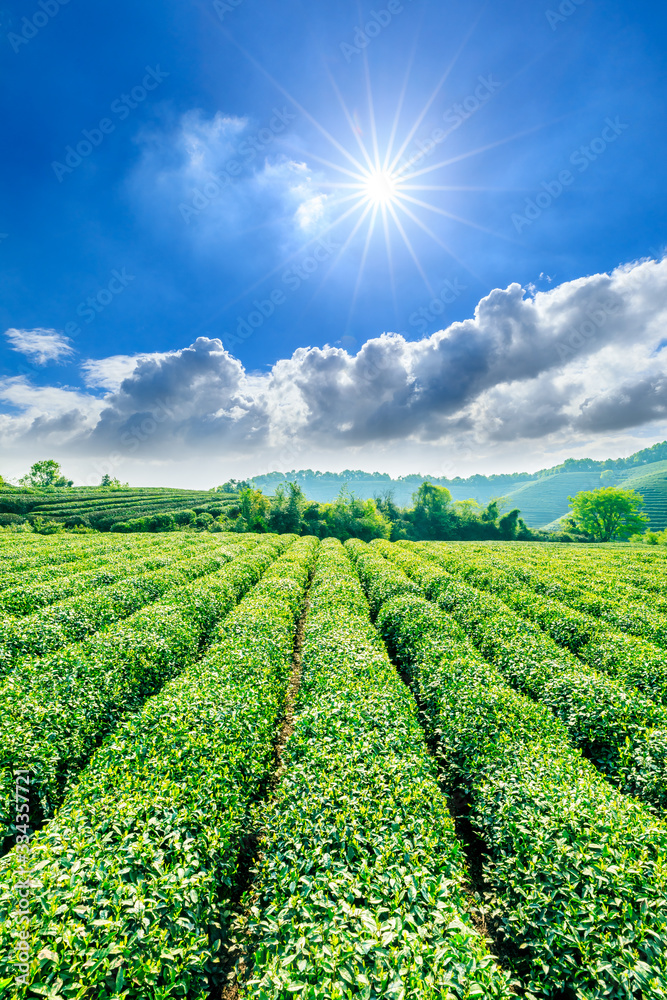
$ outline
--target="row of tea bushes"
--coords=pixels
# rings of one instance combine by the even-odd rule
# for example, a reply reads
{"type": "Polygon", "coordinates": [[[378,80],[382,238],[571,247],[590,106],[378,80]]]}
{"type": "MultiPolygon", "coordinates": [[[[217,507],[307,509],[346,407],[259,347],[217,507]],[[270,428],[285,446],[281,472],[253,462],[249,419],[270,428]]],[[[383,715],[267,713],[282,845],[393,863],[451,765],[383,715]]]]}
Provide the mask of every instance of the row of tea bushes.
{"type": "Polygon", "coordinates": [[[499,970],[469,918],[463,856],[418,720],[415,702],[401,682],[371,621],[367,602],[349,558],[339,541],[323,542],[305,622],[301,681],[291,732],[284,751],[282,780],[264,818],[266,836],[261,846],[243,939],[248,967],[241,976],[240,997],[274,1000],[296,997],[323,1000],[346,997],[434,1000],[438,998],[511,997],[507,977],[499,970]]]}
{"type": "Polygon", "coordinates": [[[109,546],[89,558],[75,561],[70,570],[43,579],[28,571],[23,572],[17,585],[0,589],[0,613],[16,616],[25,616],[73,596],[113,584],[128,576],[153,571],[167,566],[177,558],[186,558],[194,552],[191,544],[182,544],[181,539],[175,539],[176,544],[166,545],[159,551],[154,547],[152,551],[142,546],[131,546],[123,547],[109,546]]]}
{"type": "Polygon", "coordinates": [[[139,709],[147,697],[157,692],[167,680],[198,659],[202,650],[211,640],[214,627],[255,583],[294,536],[262,536],[262,541],[238,545],[238,557],[216,573],[172,590],[160,601],[85,642],[69,647],[49,657],[19,665],[0,688],[0,785],[2,792],[1,835],[13,835],[13,792],[15,771],[23,767],[30,771],[33,791],[32,812],[36,825],[53,814],[71,783],[76,779],[102,737],[115,727],[124,714],[139,709]]]}
{"type": "Polygon", "coordinates": [[[29,961],[22,963],[15,902],[22,877],[22,859],[17,848],[0,865],[0,984],[20,998],[43,994],[66,997],[185,998],[204,1000],[220,967],[220,947],[227,939],[228,912],[238,876],[238,856],[251,824],[251,804],[262,792],[272,765],[274,741],[292,664],[294,633],[318,543],[313,538],[297,541],[217,628],[214,642],[203,661],[190,666],[121,726],[96,754],[54,820],[31,842],[28,863],[32,873],[29,961]]]}
{"type": "MultiPolygon", "coordinates": [[[[424,595],[439,602],[440,606],[455,618],[486,659],[494,663],[511,686],[545,704],[566,725],[572,742],[623,790],[639,797],[660,810],[667,809],[667,709],[618,680],[588,666],[562,648],[536,625],[522,617],[495,595],[477,590],[445,571],[437,571],[414,551],[379,542],[370,547],[402,567],[424,595]]],[[[376,574],[380,577],[384,571],[381,563],[376,574]]]]}
{"type": "Polygon", "coordinates": [[[556,999],[564,995],[589,1000],[665,997],[667,989],[667,829],[639,804],[613,789],[570,743],[566,728],[548,709],[511,689],[499,671],[478,654],[457,622],[426,599],[406,593],[388,600],[379,611],[377,624],[394,657],[408,674],[421,703],[431,735],[437,739],[442,778],[449,791],[464,796],[469,806],[469,819],[487,855],[483,877],[489,889],[488,916],[503,944],[503,956],[523,982],[523,996],[556,999]]]}
{"type": "Polygon", "coordinates": [[[22,618],[0,617],[0,674],[5,673],[26,657],[43,657],[70,644],[75,643],[128,617],[143,607],[156,601],[174,588],[220,569],[230,558],[229,546],[193,557],[177,558],[165,568],[150,572],[139,573],[109,586],[104,586],[90,592],[71,597],[22,618]]]}
{"type": "Polygon", "coordinates": [[[492,571],[476,571],[474,563],[470,564],[458,555],[453,559],[450,553],[440,546],[431,548],[421,545],[421,551],[451,571],[459,572],[479,584],[496,589],[516,611],[534,621],[558,643],[570,649],[581,659],[593,667],[617,677],[626,683],[635,686],[656,701],[667,703],[667,651],[643,639],[612,628],[604,621],[571,608],[559,601],[540,595],[527,588],[517,588],[492,571]]]}

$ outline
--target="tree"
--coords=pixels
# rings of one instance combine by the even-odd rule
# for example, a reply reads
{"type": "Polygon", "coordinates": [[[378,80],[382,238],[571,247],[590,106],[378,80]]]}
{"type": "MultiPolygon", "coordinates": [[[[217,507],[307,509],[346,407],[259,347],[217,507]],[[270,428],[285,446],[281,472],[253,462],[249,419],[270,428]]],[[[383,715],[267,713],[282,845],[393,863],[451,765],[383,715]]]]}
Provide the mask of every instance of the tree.
{"type": "Polygon", "coordinates": [[[36,462],[31,467],[30,472],[19,481],[22,486],[38,488],[71,487],[74,481],[66,479],[63,475],[60,464],[54,460],[50,459],[36,462]]]}
{"type": "Polygon", "coordinates": [[[228,494],[239,494],[244,490],[252,488],[252,485],[249,481],[232,479],[221,485],[211,489],[210,492],[228,494]]]}
{"type": "Polygon", "coordinates": [[[391,532],[391,523],[378,509],[374,500],[361,500],[344,485],[334,503],[322,505],[322,511],[326,520],[327,534],[344,541],[350,538],[358,538],[364,541],[370,541],[375,538],[389,539],[391,532]]]}
{"type": "Polygon", "coordinates": [[[505,540],[515,539],[519,530],[520,516],[520,509],[514,509],[499,519],[498,526],[501,537],[505,540]]]}
{"type": "Polygon", "coordinates": [[[113,477],[109,474],[105,472],[100,483],[100,488],[111,489],[117,489],[126,488],[130,485],[127,483],[123,483],[118,479],[113,477]]]}
{"type": "Polygon", "coordinates": [[[288,481],[276,486],[275,498],[271,507],[270,522],[271,530],[280,533],[300,533],[302,528],[303,513],[307,503],[306,497],[298,483],[292,481],[288,481]]]}
{"type": "Polygon", "coordinates": [[[240,496],[240,516],[235,523],[235,530],[264,533],[268,531],[268,519],[271,507],[270,500],[262,494],[262,490],[248,488],[241,491],[240,496]]]}
{"type": "Polygon", "coordinates": [[[648,517],[639,511],[643,503],[643,498],[633,490],[616,487],[604,487],[597,489],[578,493],[574,498],[568,497],[571,509],[571,516],[576,526],[598,541],[606,542],[616,538],[624,539],[643,528],[648,522],[648,517]]]}
{"type": "Polygon", "coordinates": [[[414,510],[410,513],[417,539],[432,540],[446,539],[456,537],[457,533],[457,518],[452,506],[452,499],[450,491],[445,487],[433,485],[425,480],[413,496],[414,510]]]}

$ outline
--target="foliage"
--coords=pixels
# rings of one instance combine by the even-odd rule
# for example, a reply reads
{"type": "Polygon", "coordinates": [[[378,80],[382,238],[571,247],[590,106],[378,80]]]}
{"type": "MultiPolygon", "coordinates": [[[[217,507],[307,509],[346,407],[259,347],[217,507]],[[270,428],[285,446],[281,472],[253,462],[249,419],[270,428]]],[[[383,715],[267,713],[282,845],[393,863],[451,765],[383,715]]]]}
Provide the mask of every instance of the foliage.
{"type": "Polygon", "coordinates": [[[618,487],[609,486],[590,491],[584,491],[569,499],[572,512],[572,519],[577,526],[601,542],[606,542],[616,538],[627,538],[648,522],[648,518],[639,512],[644,499],[633,490],[622,489],[618,487]]]}
{"type": "Polygon", "coordinates": [[[13,524],[20,524],[24,522],[24,518],[21,517],[21,515],[12,513],[0,513],[0,525],[5,526],[13,524]]]}
{"type": "Polygon", "coordinates": [[[302,682],[284,755],[285,773],[265,818],[266,836],[248,913],[250,976],[240,987],[240,997],[284,1000],[293,996],[331,1000],[346,997],[414,997],[420,1000],[510,997],[509,988],[467,915],[464,859],[418,720],[418,714],[369,619],[368,607],[347,555],[337,541],[325,541],[314,578],[304,630],[302,682]]]}
{"type": "Polygon", "coordinates": [[[202,647],[210,643],[214,626],[232,608],[240,594],[253,585],[284,544],[273,537],[264,542],[261,549],[244,558],[248,542],[238,543],[232,551],[219,550],[215,559],[198,558],[171,571],[163,571],[162,597],[146,607],[91,638],[43,658],[21,660],[0,687],[0,744],[3,748],[2,775],[3,826],[11,826],[8,790],[14,767],[30,767],[36,796],[35,815],[49,816],[62,799],[68,785],[85,764],[99,741],[128,712],[139,709],[147,697],[157,692],[165,682],[196,660],[202,647]],[[234,555],[241,556],[219,572],[213,572],[234,555]]]}
{"type": "Polygon", "coordinates": [[[43,535],[50,535],[57,534],[65,530],[65,525],[58,521],[52,520],[48,520],[36,515],[31,518],[31,524],[34,532],[43,535]]]}
{"type": "Polygon", "coordinates": [[[115,490],[128,488],[129,483],[123,483],[118,479],[113,477],[106,472],[102,477],[99,488],[115,490]]]}
{"type": "MultiPolygon", "coordinates": [[[[662,808],[667,808],[667,759],[663,750],[667,743],[667,708],[656,704],[626,684],[582,663],[557,643],[577,649],[574,636],[581,632],[578,621],[562,605],[541,616],[539,610],[545,605],[558,605],[521,586],[516,576],[494,566],[491,573],[471,560],[442,559],[456,575],[434,573],[430,563],[424,576],[419,556],[410,552],[383,552],[392,562],[396,559],[413,580],[422,580],[422,591],[452,615],[488,661],[493,663],[513,687],[546,705],[567,726],[571,741],[619,786],[662,808]],[[461,582],[460,575],[502,595],[502,599],[461,582]]],[[[596,627],[590,622],[582,639],[589,640],[596,627]]]]}
{"type": "Polygon", "coordinates": [[[210,492],[214,493],[235,494],[239,494],[248,489],[252,489],[254,484],[251,481],[231,479],[222,485],[213,488],[210,492]]]}
{"type": "Polygon", "coordinates": [[[390,599],[379,612],[378,624],[392,652],[409,675],[424,708],[430,732],[438,738],[443,780],[449,791],[464,796],[469,806],[469,820],[488,853],[483,876],[489,888],[488,906],[503,942],[505,959],[521,978],[526,996],[553,1000],[564,995],[596,1000],[602,996],[622,1000],[641,991],[644,996],[661,996],[667,983],[667,957],[661,944],[667,932],[667,830],[642,807],[614,790],[571,745],[565,726],[545,707],[511,690],[497,669],[484,661],[466,640],[462,627],[428,601],[410,595],[390,599]]]}
{"type": "MultiPolygon", "coordinates": [[[[230,897],[234,893],[238,859],[249,823],[252,803],[262,792],[273,757],[273,737],[289,678],[295,631],[316,543],[309,539],[290,548],[224,621],[220,621],[236,596],[251,588],[267,565],[268,543],[252,577],[239,578],[218,615],[213,644],[200,664],[191,663],[137,714],[129,717],[93,757],[91,764],[55,819],[29,846],[35,891],[46,904],[33,919],[32,974],[45,990],[64,990],[60,995],[180,998],[208,998],[219,945],[226,935],[230,897]],[[76,856],[75,878],[70,879],[71,858],[76,856]],[[122,796],[118,794],[118,774],[122,776],[122,796]]],[[[15,885],[22,878],[20,861],[9,859],[0,891],[2,949],[0,974],[12,971],[12,938],[16,933],[15,885]]],[[[273,544],[274,555],[292,539],[273,544]]]]}
{"type": "Polygon", "coordinates": [[[30,472],[19,481],[21,485],[36,488],[48,488],[69,487],[73,486],[73,481],[67,479],[62,473],[61,467],[59,463],[52,459],[35,462],[31,467],[30,472]]]}

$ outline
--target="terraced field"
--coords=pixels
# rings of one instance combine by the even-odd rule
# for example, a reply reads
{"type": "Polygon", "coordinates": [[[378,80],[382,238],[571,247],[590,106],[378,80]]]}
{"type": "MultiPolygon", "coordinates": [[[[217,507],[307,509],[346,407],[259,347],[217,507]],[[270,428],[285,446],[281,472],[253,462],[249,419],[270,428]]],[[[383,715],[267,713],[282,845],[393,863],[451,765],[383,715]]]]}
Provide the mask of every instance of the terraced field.
{"type": "Polygon", "coordinates": [[[167,488],[144,488],[132,487],[109,490],[82,487],[45,490],[30,490],[5,487],[0,494],[0,513],[37,516],[70,524],[82,523],[102,531],[108,531],[114,524],[135,518],[165,514],[176,514],[186,511],[221,513],[227,505],[233,501],[233,497],[201,491],[191,491],[167,488]]]}
{"type": "Polygon", "coordinates": [[[220,533],[149,536],[0,536],[0,827],[0,997],[153,1000],[332,998],[592,1000],[665,1000],[667,994],[667,564],[662,550],[497,543],[370,543],[220,533]]]}

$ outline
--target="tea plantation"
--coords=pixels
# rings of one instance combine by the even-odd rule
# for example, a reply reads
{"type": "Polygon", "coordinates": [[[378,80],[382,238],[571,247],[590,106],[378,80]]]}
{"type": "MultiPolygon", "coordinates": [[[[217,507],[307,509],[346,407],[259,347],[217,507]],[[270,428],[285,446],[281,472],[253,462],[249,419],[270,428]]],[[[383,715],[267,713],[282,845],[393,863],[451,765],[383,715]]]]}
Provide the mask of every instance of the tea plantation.
{"type": "Polygon", "coordinates": [[[15,1000],[177,1000],[285,1000],[526,998],[530,1000],[665,1000],[667,995],[667,565],[664,547],[538,545],[533,543],[340,541],[290,535],[209,533],[52,535],[0,534],[0,997],[15,1000]]]}

